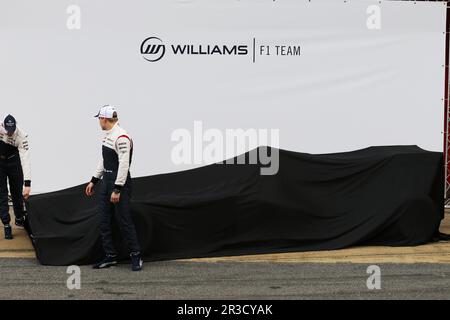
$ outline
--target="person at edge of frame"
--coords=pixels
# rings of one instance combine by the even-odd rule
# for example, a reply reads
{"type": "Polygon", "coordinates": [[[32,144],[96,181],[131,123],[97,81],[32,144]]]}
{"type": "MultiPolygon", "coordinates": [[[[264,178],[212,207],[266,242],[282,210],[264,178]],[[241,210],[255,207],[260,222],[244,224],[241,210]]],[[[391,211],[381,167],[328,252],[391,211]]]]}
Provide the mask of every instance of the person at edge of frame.
{"type": "Polygon", "coordinates": [[[12,201],[16,227],[24,229],[25,211],[24,200],[28,200],[31,190],[31,170],[29,148],[28,135],[17,126],[17,122],[13,115],[8,114],[4,119],[0,127],[0,210],[1,220],[4,226],[4,233],[5,239],[9,240],[13,239],[12,229],[10,224],[11,220],[9,212],[8,195],[10,191],[12,201]],[[8,181],[9,183],[9,192],[8,189],[8,181]]]}

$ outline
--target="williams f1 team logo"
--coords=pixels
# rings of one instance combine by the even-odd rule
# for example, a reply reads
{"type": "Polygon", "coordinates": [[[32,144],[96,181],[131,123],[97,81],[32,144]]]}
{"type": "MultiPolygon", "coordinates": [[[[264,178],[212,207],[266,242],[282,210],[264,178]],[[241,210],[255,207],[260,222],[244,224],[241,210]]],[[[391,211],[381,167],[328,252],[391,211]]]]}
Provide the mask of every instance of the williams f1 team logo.
{"type": "Polygon", "coordinates": [[[155,62],[158,61],[164,56],[165,52],[165,46],[160,38],[154,37],[149,37],[142,42],[140,50],[142,55],[144,59],[151,62],[155,62]]]}
{"type": "Polygon", "coordinates": [[[182,43],[164,43],[159,37],[148,37],[141,43],[140,50],[141,56],[147,61],[152,62],[156,62],[160,60],[167,54],[171,56],[184,57],[203,57],[207,56],[224,57],[236,57],[252,58],[247,61],[255,63],[257,59],[271,59],[271,57],[286,56],[295,56],[299,57],[301,54],[300,45],[296,44],[262,43],[257,43],[255,38],[237,42],[227,43],[220,42],[218,43],[200,43],[196,40],[182,43]]]}

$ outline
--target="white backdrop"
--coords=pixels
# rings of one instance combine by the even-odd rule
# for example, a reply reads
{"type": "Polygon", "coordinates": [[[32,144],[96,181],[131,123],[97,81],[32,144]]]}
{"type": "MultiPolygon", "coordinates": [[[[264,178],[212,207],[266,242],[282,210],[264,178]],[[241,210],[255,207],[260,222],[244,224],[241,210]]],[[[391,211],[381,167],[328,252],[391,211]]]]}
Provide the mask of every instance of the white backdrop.
{"type": "Polygon", "coordinates": [[[101,105],[109,103],[118,106],[122,124],[134,137],[135,151],[132,176],[140,176],[181,170],[199,165],[175,165],[171,160],[171,133],[178,128],[193,130],[194,120],[201,120],[205,128],[280,129],[280,148],[304,152],[321,153],[347,151],[374,145],[416,144],[428,150],[442,151],[444,74],[445,4],[395,1],[366,1],[246,0],[177,0],[82,0],[26,0],[0,0],[0,113],[13,113],[31,138],[33,182],[35,192],[50,191],[78,184],[89,180],[100,156],[100,130],[93,116],[101,105]],[[171,50],[171,45],[192,45],[247,46],[246,55],[176,55],[171,50]],[[159,37],[166,48],[164,56],[157,62],[148,62],[140,52],[141,43],[148,37],[159,37]],[[372,4],[380,5],[381,28],[373,30],[367,28],[367,7],[372,4]],[[69,30],[67,26],[68,5],[77,5],[81,11],[81,29],[69,30]],[[288,56],[275,55],[276,45],[300,47],[300,55],[288,56]],[[269,46],[271,55],[260,55],[260,46],[269,46]]]}

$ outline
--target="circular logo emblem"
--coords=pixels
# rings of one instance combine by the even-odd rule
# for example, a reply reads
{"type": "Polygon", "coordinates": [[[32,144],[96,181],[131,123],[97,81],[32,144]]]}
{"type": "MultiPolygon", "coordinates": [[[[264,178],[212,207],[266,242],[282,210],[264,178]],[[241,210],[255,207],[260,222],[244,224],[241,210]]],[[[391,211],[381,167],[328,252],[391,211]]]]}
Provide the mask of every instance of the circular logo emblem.
{"type": "Polygon", "coordinates": [[[151,62],[155,62],[159,60],[164,56],[165,52],[165,46],[160,38],[154,37],[149,37],[142,42],[140,49],[140,51],[144,59],[151,62]]]}

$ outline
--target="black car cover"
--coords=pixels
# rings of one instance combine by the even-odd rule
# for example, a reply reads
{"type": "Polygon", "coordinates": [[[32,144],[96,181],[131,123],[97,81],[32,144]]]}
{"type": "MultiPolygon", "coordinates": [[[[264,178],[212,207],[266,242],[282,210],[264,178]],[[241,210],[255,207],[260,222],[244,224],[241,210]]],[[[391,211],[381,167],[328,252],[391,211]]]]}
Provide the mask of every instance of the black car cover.
{"type": "MultiPolygon", "coordinates": [[[[276,175],[261,175],[262,164],[214,164],[190,170],[133,179],[132,213],[142,249],[142,256],[147,261],[186,258],[336,249],[362,245],[413,246],[430,242],[437,231],[444,214],[443,153],[425,151],[416,146],[380,146],[350,152],[315,155],[261,147],[252,151],[265,151],[273,155],[279,150],[279,169],[276,175]]],[[[99,214],[96,208],[96,197],[89,198],[84,195],[85,184],[70,189],[31,196],[28,205],[29,229],[39,261],[46,265],[90,264],[103,257],[99,228],[99,214]]],[[[128,259],[128,253],[114,220],[114,239],[121,258],[128,259]]]]}

